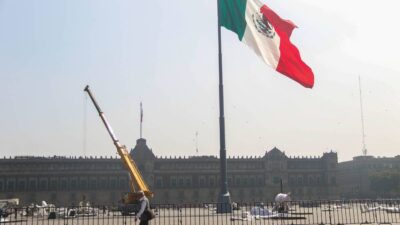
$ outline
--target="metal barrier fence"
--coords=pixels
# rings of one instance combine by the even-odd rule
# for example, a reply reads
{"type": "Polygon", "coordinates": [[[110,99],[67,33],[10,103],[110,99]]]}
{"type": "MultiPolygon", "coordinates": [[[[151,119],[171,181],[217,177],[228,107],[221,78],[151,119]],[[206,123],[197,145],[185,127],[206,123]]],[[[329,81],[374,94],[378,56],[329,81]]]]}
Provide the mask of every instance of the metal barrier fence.
{"type": "MultiPolygon", "coordinates": [[[[319,224],[400,224],[400,200],[352,200],[350,201],[297,201],[291,202],[286,205],[278,205],[275,203],[236,203],[232,204],[232,212],[220,214],[216,212],[218,205],[214,203],[200,204],[152,204],[153,211],[156,213],[156,218],[150,221],[149,224],[156,225],[208,225],[233,224],[237,225],[276,224],[302,225],[319,224]]],[[[121,212],[116,206],[55,207],[50,205],[44,207],[36,206],[13,208],[3,208],[1,213],[0,224],[37,225],[121,225],[139,224],[133,215],[123,216],[121,212]]]]}

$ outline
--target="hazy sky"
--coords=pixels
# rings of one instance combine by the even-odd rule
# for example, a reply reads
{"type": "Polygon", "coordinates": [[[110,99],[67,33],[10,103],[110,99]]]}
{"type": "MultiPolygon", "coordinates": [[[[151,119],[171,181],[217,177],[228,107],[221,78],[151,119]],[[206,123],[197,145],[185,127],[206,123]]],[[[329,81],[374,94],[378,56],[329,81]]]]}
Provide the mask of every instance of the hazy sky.
{"type": "MultiPolygon", "coordinates": [[[[156,155],[169,156],[182,156],[197,155],[195,135],[198,130],[198,148],[201,155],[219,155],[217,37],[216,1],[158,0],[149,1],[51,0],[24,1],[20,0],[0,0],[0,156],[31,155],[78,155],[116,156],[116,151],[92,104],[82,91],[86,84],[90,84],[93,92],[122,143],[132,148],[139,135],[139,103],[143,100],[144,112],[144,136],[156,155]]],[[[332,1],[310,0],[269,0],[264,2],[285,18],[290,19],[300,27],[293,32],[292,41],[300,49],[303,59],[314,71],[316,80],[314,89],[307,89],[271,69],[231,32],[223,29],[223,46],[226,131],[228,156],[261,156],[275,146],[292,156],[321,156],[324,152],[332,150],[339,153],[339,161],[350,160],[353,156],[361,154],[362,144],[358,76],[362,79],[366,142],[369,153],[376,156],[394,156],[400,153],[400,32],[398,27],[400,2],[396,0],[340,0],[332,1]]]]}

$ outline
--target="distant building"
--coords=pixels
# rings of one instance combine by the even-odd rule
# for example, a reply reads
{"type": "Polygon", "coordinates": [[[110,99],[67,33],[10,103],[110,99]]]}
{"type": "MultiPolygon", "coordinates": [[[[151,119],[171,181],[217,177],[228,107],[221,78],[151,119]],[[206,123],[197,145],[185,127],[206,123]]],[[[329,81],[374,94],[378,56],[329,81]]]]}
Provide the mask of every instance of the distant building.
{"type": "MultiPolygon", "coordinates": [[[[360,156],[354,157],[352,161],[343,162],[339,163],[338,175],[340,186],[340,196],[344,198],[398,198],[400,195],[400,155],[393,157],[382,157],[376,158],[372,156],[360,156]],[[393,191],[379,191],[378,185],[385,185],[387,184],[373,183],[373,176],[379,177],[385,174],[397,174],[397,189],[393,191]]],[[[396,182],[396,177],[392,180],[396,182]]],[[[385,179],[391,179],[389,176],[385,179]]],[[[396,186],[396,183],[391,184],[396,186]]]]}
{"type": "Polygon", "coordinates": [[[73,158],[61,157],[14,157],[16,158],[0,159],[0,198],[20,198],[20,204],[39,203],[43,200],[51,203],[76,205],[84,198],[100,203],[116,203],[120,199],[122,194],[128,191],[128,177],[126,171],[123,170],[121,160],[116,158],[102,158],[80,157],[73,158]]]}
{"type": "MultiPolygon", "coordinates": [[[[128,185],[129,177],[119,158],[65,157],[17,157],[0,159],[0,198],[20,198],[22,205],[43,200],[60,205],[76,204],[84,198],[95,204],[117,204],[119,200],[129,189],[128,185]]],[[[337,153],[332,152],[324,153],[322,157],[289,157],[283,152],[275,148],[260,157],[238,157],[228,158],[228,184],[232,200],[237,202],[270,201],[280,191],[281,179],[284,192],[291,192],[295,200],[306,199],[337,199],[339,195],[337,153]]],[[[145,139],[139,139],[131,154],[138,166],[143,176],[155,194],[152,202],[159,203],[192,203],[215,202],[219,192],[219,158],[211,156],[176,157],[157,157],[147,145],[145,139]]]]}

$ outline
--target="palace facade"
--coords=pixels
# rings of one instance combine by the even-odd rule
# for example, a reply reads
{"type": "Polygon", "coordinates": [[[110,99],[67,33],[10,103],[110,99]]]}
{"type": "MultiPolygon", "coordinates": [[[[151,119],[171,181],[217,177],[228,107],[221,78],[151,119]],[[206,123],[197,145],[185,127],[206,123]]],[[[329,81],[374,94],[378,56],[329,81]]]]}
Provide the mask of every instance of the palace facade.
{"type": "MultiPolygon", "coordinates": [[[[43,200],[59,205],[68,205],[75,204],[84,199],[96,204],[117,204],[123,195],[129,191],[128,181],[129,177],[119,158],[69,157],[17,157],[0,159],[0,199],[7,198],[19,198],[22,204],[38,203],[43,200]]],[[[271,201],[276,194],[280,192],[282,182],[283,192],[291,192],[295,200],[306,199],[337,199],[341,195],[339,191],[338,164],[337,153],[331,152],[325,153],[320,157],[290,157],[275,147],[260,157],[238,157],[228,158],[228,185],[232,200],[236,202],[252,202],[271,201]]],[[[145,139],[138,139],[135,148],[131,149],[131,154],[143,176],[155,195],[152,203],[196,203],[215,202],[219,193],[219,158],[212,156],[175,157],[157,157],[147,145],[145,139]]]]}

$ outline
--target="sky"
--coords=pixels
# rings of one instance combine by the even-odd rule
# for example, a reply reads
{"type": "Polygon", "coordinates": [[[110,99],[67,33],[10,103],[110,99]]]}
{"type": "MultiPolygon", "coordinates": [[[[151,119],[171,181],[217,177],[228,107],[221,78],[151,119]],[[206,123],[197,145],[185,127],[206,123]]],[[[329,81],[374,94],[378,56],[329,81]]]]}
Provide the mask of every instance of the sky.
{"type": "MultiPolygon", "coordinates": [[[[139,136],[140,102],[143,102],[143,136],[156,156],[172,156],[219,155],[217,29],[216,1],[206,0],[189,1],[177,0],[130,1],[80,0],[42,0],[32,1],[0,0],[0,156],[117,156],[116,151],[92,104],[83,91],[88,83],[121,143],[133,149],[139,136]]],[[[300,50],[303,59],[315,72],[315,85],[313,89],[307,89],[271,69],[231,32],[222,28],[222,41],[225,101],[226,144],[228,156],[261,156],[276,146],[290,156],[319,156],[331,150],[338,153],[339,161],[347,161],[362,153],[362,132],[359,85],[360,76],[364,112],[365,142],[369,155],[391,157],[399,154],[400,138],[400,32],[398,28],[400,2],[396,0],[341,0],[331,1],[309,0],[262,0],[282,17],[293,21],[299,28],[294,31],[291,40],[300,50]]]]}

